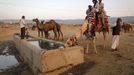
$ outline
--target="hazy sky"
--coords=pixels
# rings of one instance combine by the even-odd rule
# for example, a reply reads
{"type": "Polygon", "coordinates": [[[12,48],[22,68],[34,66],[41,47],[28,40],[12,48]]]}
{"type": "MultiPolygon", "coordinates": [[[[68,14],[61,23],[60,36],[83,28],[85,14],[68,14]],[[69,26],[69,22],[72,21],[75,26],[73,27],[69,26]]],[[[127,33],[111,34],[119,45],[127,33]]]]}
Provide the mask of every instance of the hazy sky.
{"type": "MultiPolygon", "coordinates": [[[[81,19],[85,18],[85,11],[86,11],[89,4],[93,5],[92,4],[92,0],[0,0],[0,19],[17,19],[21,18],[22,15],[25,15],[27,19],[31,19],[37,17],[41,19],[81,19]]],[[[103,0],[105,6],[105,10],[106,10],[108,15],[111,16],[134,16],[134,0],[103,0]]]]}

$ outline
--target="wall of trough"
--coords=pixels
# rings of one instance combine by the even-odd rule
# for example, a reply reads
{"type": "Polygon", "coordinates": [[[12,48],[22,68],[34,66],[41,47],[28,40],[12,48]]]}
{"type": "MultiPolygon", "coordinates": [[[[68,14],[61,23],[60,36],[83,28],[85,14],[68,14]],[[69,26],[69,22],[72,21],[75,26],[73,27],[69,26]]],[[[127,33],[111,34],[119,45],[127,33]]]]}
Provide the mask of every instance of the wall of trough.
{"type": "Polygon", "coordinates": [[[18,51],[23,58],[25,62],[29,64],[30,68],[32,69],[34,73],[40,75],[45,75],[43,74],[48,75],[53,73],[50,72],[52,72],[58,69],[58,70],[63,69],[64,69],[71,66],[72,67],[76,65],[80,64],[84,62],[84,49],[82,47],[78,46],[70,47],[66,48],[62,48],[51,50],[44,50],[36,47],[28,42],[26,41],[28,40],[21,40],[19,36],[15,35],[14,36],[14,40],[16,47],[18,50],[18,51]]]}

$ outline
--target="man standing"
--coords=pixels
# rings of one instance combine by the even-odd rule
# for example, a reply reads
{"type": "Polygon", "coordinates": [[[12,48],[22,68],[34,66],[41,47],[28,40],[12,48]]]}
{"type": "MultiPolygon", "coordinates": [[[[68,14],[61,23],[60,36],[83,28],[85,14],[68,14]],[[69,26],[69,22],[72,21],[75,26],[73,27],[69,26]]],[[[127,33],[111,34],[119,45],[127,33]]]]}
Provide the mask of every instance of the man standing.
{"type": "Polygon", "coordinates": [[[21,39],[24,39],[25,35],[25,24],[26,26],[25,20],[25,16],[22,16],[21,21],[20,19],[20,24],[21,32],[20,30],[21,34],[21,39]]]}
{"type": "Polygon", "coordinates": [[[112,43],[112,47],[111,45],[112,51],[116,51],[118,46],[119,46],[120,33],[121,30],[122,20],[121,18],[118,18],[116,22],[116,27],[115,25],[112,29],[112,36],[113,34],[112,43]]]}

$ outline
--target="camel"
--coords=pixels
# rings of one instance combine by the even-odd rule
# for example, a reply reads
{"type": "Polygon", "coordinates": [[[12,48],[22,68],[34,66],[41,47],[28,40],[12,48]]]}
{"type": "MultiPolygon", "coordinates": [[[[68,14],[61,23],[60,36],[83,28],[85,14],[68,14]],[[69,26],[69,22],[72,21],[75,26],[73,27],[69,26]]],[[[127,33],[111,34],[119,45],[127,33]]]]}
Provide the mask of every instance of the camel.
{"type": "Polygon", "coordinates": [[[62,41],[63,39],[63,34],[61,30],[61,26],[53,20],[49,20],[51,21],[45,23],[44,25],[43,23],[43,26],[45,33],[46,38],[48,38],[49,35],[48,32],[49,31],[53,30],[54,34],[54,39],[58,39],[59,41],[61,35],[61,37],[62,41]],[[58,32],[58,36],[57,34],[58,32]]]}
{"type": "Polygon", "coordinates": [[[38,35],[40,35],[40,30],[42,34],[43,37],[43,31],[45,35],[45,38],[48,38],[49,35],[48,32],[49,31],[53,30],[54,35],[54,39],[59,39],[61,34],[61,39],[63,39],[63,34],[61,30],[61,26],[53,20],[51,20],[48,22],[44,23],[44,21],[41,21],[41,24],[38,19],[36,20],[35,21],[37,25],[38,31],[38,35]],[[58,37],[57,35],[58,32],[58,37]]]}
{"type": "MultiPolygon", "coordinates": [[[[90,31],[89,28],[91,29],[95,26],[87,21],[89,20],[85,20],[84,23],[83,23],[81,28],[79,32],[69,38],[65,43],[65,47],[73,46],[78,44],[77,41],[82,35],[84,35],[88,38],[89,38],[91,39],[87,41],[91,41],[93,45],[95,53],[97,53],[97,52],[96,46],[95,37],[90,35],[89,32],[90,31]]],[[[106,37],[106,33],[109,32],[108,25],[105,25],[105,28],[101,29],[98,29],[93,32],[95,33],[97,30],[97,32],[102,32],[103,33],[104,41],[103,47],[105,48],[106,37]],[[99,30],[100,31],[98,31],[98,30],[99,30]]],[[[88,53],[89,43],[87,45],[86,53],[88,53]]],[[[107,19],[105,20],[105,24],[108,24],[107,19]]],[[[104,26],[102,25],[99,26],[102,28],[101,26],[104,26]]]]}
{"type": "Polygon", "coordinates": [[[38,37],[40,37],[40,33],[42,38],[43,36],[43,31],[44,33],[43,25],[41,25],[39,20],[38,19],[38,18],[32,20],[35,22],[36,22],[37,27],[38,31],[38,37]]]}
{"type": "Polygon", "coordinates": [[[130,32],[130,29],[132,32],[133,29],[131,25],[129,24],[123,23],[122,28],[124,30],[125,34],[126,32],[130,32]]]}
{"type": "MultiPolygon", "coordinates": [[[[78,44],[77,42],[80,37],[84,34],[85,34],[86,29],[87,31],[87,27],[88,21],[86,20],[85,19],[84,23],[83,23],[81,28],[80,31],[79,31],[74,35],[69,38],[65,43],[64,45],[65,47],[69,47],[74,46],[78,44]]],[[[92,41],[95,53],[97,53],[95,41],[95,39],[91,39],[91,41],[92,41]]],[[[87,46],[88,47],[88,43],[87,46]]],[[[86,37],[87,37],[87,36],[86,35],[86,37]]],[[[89,48],[87,48],[87,49],[88,49],[89,48]]]]}

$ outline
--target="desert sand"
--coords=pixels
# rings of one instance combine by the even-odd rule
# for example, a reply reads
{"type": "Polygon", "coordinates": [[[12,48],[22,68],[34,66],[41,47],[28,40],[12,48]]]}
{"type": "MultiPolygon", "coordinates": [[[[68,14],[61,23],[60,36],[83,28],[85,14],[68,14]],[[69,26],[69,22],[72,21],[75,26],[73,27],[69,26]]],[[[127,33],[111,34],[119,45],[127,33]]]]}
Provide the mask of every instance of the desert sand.
{"type": "MultiPolygon", "coordinates": [[[[104,50],[103,47],[103,38],[102,33],[97,33],[96,43],[97,47],[97,49],[98,53],[96,54],[94,53],[92,44],[90,44],[89,51],[89,53],[87,54],[85,54],[85,63],[88,65],[84,65],[80,67],[77,70],[71,71],[68,72],[73,72],[73,75],[134,75],[134,31],[131,32],[127,33],[121,32],[120,43],[118,50],[119,51],[112,52],[110,46],[111,46],[111,42],[112,38],[111,32],[107,34],[106,48],[104,50]]],[[[20,29],[18,25],[9,25],[5,27],[0,27],[0,42],[8,41],[13,39],[13,34],[16,33],[20,33],[20,29]]],[[[62,27],[61,28],[64,35],[64,40],[60,42],[65,42],[67,39],[68,38],[74,34],[78,31],[79,31],[80,27],[81,26],[66,25],[62,25],[62,27]]],[[[85,48],[86,50],[87,39],[86,41],[84,36],[82,36],[78,41],[79,45],[85,48]]],[[[34,31],[32,31],[29,27],[29,35],[31,35],[37,37],[37,29],[34,31]]],[[[31,75],[33,74],[29,71],[26,71],[21,74],[22,75],[31,75]]],[[[50,30],[50,37],[53,38],[53,34],[50,30]]],[[[0,73],[0,75],[9,75],[11,74],[6,74],[0,73]]],[[[12,73],[11,75],[13,75],[12,73]]]]}

